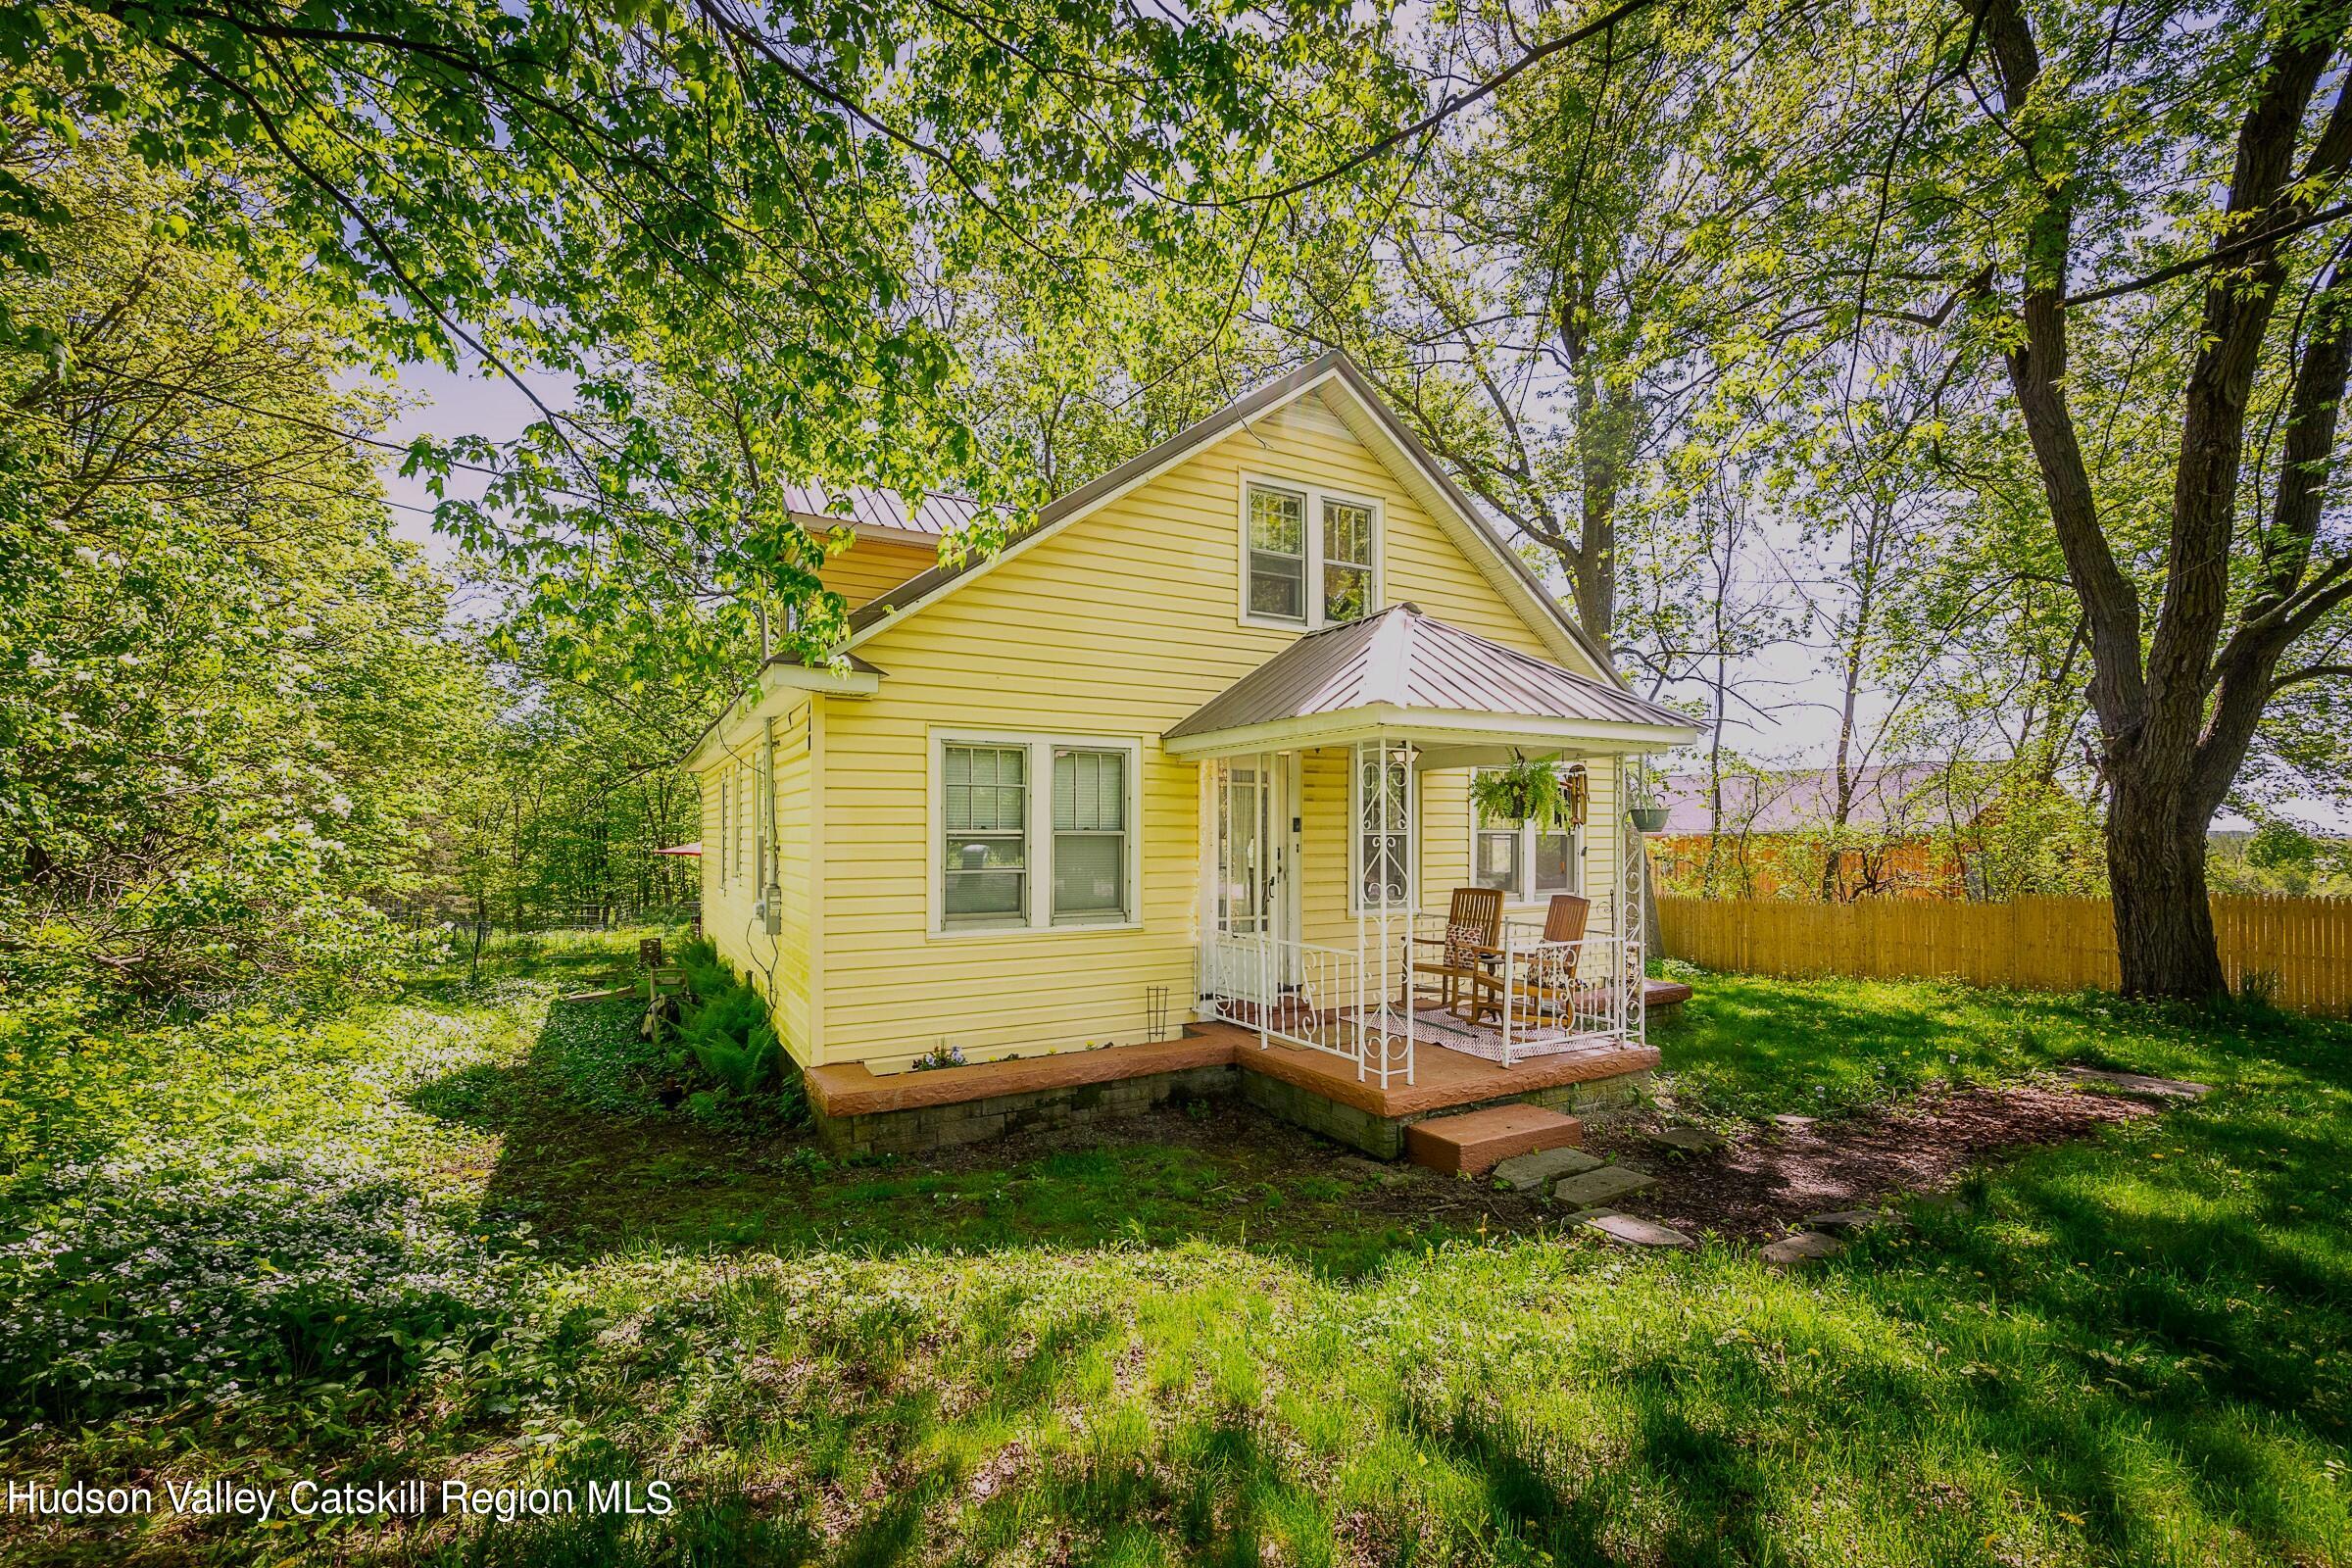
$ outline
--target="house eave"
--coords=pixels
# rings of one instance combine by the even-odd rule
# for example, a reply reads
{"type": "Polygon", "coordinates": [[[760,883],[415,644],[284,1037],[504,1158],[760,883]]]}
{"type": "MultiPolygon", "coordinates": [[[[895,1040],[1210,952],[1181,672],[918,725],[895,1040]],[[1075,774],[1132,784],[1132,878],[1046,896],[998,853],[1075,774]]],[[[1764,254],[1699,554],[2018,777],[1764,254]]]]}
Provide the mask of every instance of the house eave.
{"type": "Polygon", "coordinates": [[[696,771],[713,747],[744,725],[774,717],[798,705],[804,695],[827,696],[861,702],[876,695],[884,672],[861,661],[847,661],[842,668],[818,668],[780,661],[771,662],[759,673],[757,694],[740,698],[710,724],[678,764],[684,771],[696,771]]]}
{"type": "Polygon", "coordinates": [[[1163,739],[1163,750],[1172,757],[1203,760],[1261,752],[1340,746],[1380,739],[1412,743],[1565,748],[1595,755],[1637,754],[1662,751],[1695,743],[1695,728],[1379,705],[1163,739]]]}

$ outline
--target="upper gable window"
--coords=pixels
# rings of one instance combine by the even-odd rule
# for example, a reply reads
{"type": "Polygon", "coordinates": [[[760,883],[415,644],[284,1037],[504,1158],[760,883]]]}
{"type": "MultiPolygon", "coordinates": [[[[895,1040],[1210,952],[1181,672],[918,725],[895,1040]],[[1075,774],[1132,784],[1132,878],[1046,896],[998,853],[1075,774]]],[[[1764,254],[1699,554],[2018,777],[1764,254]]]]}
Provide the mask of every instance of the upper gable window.
{"type": "Polygon", "coordinates": [[[1378,607],[1378,542],[1380,513],[1376,503],[1306,487],[1252,480],[1244,483],[1243,620],[1311,629],[1356,619],[1378,607]]]}
{"type": "Polygon", "coordinates": [[[1248,612],[1264,618],[1304,624],[1307,618],[1305,598],[1306,563],[1305,517],[1307,502],[1305,494],[1253,484],[1248,490],[1249,537],[1246,597],[1248,612]]]}

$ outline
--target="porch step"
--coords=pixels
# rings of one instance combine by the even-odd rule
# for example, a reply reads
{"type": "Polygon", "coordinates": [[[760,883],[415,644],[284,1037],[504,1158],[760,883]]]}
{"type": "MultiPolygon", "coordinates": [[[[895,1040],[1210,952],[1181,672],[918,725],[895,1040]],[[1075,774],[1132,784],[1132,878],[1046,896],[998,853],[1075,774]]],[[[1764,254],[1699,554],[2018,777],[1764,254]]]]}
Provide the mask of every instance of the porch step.
{"type": "Polygon", "coordinates": [[[1513,1156],[1582,1144],[1582,1123],[1576,1118],[1527,1104],[1507,1104],[1415,1122],[1405,1128],[1406,1153],[1413,1163],[1442,1172],[1477,1175],[1513,1156]]]}

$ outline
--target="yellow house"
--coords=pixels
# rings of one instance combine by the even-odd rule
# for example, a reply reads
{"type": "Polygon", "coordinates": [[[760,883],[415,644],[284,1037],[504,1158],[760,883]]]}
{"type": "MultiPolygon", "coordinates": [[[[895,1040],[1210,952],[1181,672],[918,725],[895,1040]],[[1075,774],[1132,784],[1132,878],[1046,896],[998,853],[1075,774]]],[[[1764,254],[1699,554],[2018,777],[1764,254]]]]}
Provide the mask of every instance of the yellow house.
{"type": "Polygon", "coordinates": [[[810,519],[855,529],[824,580],[852,604],[851,633],[827,668],[776,662],[686,759],[703,791],[704,929],[770,1000],[779,1036],[808,1076],[822,1126],[852,1147],[908,1147],[1017,1126],[1027,1110],[1066,1120],[1109,1100],[1140,1103],[1233,1071],[1243,1041],[1392,1127],[1352,1141],[1393,1153],[1401,1125],[1499,1084],[1560,1088],[1570,1057],[1637,1072],[1643,1063],[1640,909],[1619,783],[1623,758],[1690,741],[1684,717],[1636,698],[1348,361],[1330,354],[1050,505],[994,558],[939,564],[938,542],[964,519],[952,499],[911,514],[890,497],[804,498],[810,519]],[[1584,820],[1552,832],[1473,812],[1473,770],[1549,757],[1575,773],[1584,820]],[[1503,916],[1447,944],[1449,916],[1498,899],[1503,916]]]}

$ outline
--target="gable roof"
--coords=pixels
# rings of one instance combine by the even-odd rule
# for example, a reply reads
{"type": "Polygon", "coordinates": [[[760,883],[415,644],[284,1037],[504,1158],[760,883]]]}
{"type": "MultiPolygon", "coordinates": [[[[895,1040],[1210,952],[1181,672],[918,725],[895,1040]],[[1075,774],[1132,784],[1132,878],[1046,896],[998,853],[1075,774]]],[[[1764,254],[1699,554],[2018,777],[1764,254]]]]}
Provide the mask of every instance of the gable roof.
{"type": "Polygon", "coordinates": [[[1609,684],[1567,670],[1440,621],[1408,603],[1299,638],[1166,732],[1166,740],[1359,710],[1474,711],[1502,716],[1670,728],[1686,739],[1692,728],[1689,717],[1609,684]]]}
{"type": "Polygon", "coordinates": [[[1347,396],[1334,402],[1334,412],[1377,457],[1385,457],[1472,563],[1486,567],[1489,580],[1555,652],[1588,660],[1609,684],[1623,686],[1611,661],[1565,612],[1556,599],[1397,416],[1350,358],[1336,349],[1252,391],[1150,450],[1048,504],[995,555],[936,566],[917,574],[851,613],[849,647],[855,646],[1097,509],[1139,486],[1255,417],[1265,416],[1311,391],[1343,390],[1347,396]]]}

